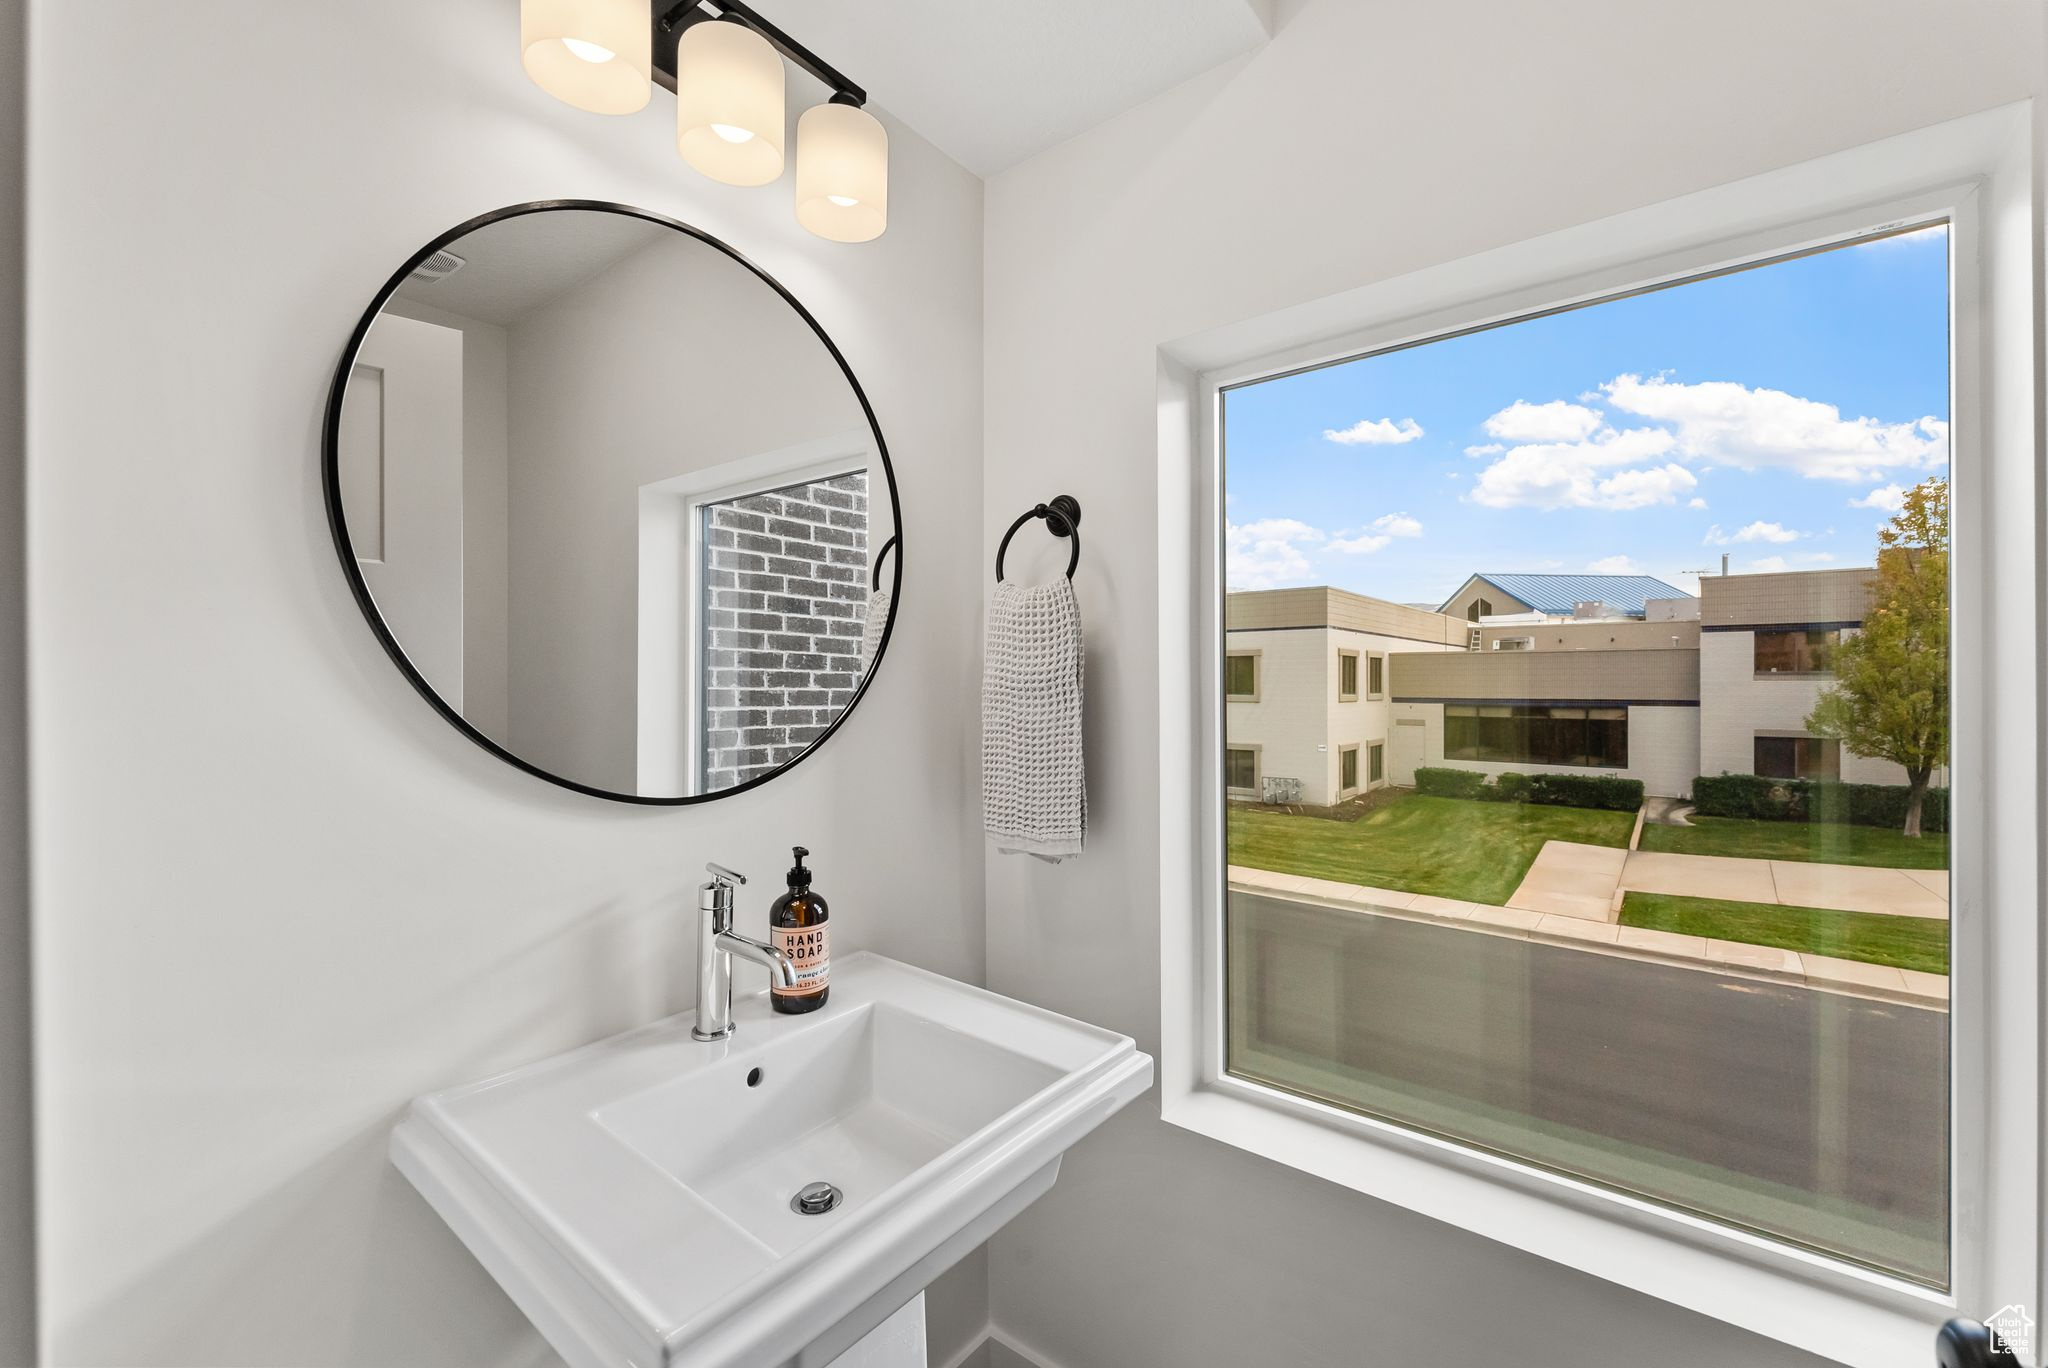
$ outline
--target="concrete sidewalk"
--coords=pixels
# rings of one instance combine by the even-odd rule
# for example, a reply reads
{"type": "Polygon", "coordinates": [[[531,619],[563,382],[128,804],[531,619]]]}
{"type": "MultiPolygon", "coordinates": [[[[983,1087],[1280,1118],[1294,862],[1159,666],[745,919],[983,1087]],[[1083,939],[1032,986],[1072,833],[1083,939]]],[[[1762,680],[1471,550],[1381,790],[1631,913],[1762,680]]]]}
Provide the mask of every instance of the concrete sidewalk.
{"type": "Polygon", "coordinates": [[[1508,907],[1611,923],[1618,918],[1622,894],[1632,892],[1946,920],[1949,914],[1947,872],[1716,856],[1634,851],[1551,840],[1545,844],[1508,902],[1508,907]]]}
{"type": "Polygon", "coordinates": [[[1637,851],[1629,854],[1619,882],[1620,890],[1888,915],[1897,915],[1946,920],[1949,914],[1947,872],[1637,851]]]}
{"type": "Polygon", "coordinates": [[[1553,840],[1546,842],[1507,903],[1508,907],[1605,923],[1618,920],[1616,891],[1632,853],[1624,849],[1553,840]]]}
{"type": "Polygon", "coordinates": [[[1501,907],[1230,865],[1226,874],[1231,890],[1290,898],[1374,914],[1455,925],[1477,932],[1521,938],[1615,956],[1677,965],[1724,975],[1804,985],[1811,988],[1915,1006],[1947,1009],[1950,980],[1942,975],[1769,947],[1618,925],[1566,913],[1545,913],[1517,907],[1501,907]]]}

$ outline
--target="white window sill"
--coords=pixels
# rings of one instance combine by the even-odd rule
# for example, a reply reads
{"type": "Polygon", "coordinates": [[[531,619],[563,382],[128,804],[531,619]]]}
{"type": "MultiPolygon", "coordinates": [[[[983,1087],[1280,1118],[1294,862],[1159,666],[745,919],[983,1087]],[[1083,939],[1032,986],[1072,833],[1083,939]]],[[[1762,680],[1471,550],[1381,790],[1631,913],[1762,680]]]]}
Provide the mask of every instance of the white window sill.
{"type": "Polygon", "coordinates": [[[1955,1313],[1954,1299],[1627,1196],[1228,1076],[1203,1088],[1167,1096],[1161,1111],[1165,1121],[1325,1180],[1857,1368],[1927,1368],[1937,1327],[1955,1313]]]}

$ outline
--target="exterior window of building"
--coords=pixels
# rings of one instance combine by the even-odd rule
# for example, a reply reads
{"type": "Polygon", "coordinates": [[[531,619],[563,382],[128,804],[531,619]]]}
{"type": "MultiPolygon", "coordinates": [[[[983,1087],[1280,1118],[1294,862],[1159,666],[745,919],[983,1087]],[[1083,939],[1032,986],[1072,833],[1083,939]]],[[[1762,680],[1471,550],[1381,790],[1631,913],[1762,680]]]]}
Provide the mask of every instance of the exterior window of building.
{"type": "Polygon", "coordinates": [[[1259,654],[1255,652],[1233,652],[1227,656],[1225,664],[1226,673],[1225,696],[1232,701],[1259,701],[1259,654]]]}
{"type": "Polygon", "coordinates": [[[1253,748],[1233,747],[1226,750],[1226,786],[1235,795],[1257,795],[1259,788],[1257,751],[1253,748]]]}
{"type": "Polygon", "coordinates": [[[1628,708],[1598,707],[1450,704],[1444,706],[1444,748],[1446,759],[1601,768],[1625,768],[1628,763],[1628,708]]]}
{"type": "Polygon", "coordinates": [[[1757,674],[1827,674],[1833,671],[1833,654],[1843,635],[1839,629],[1760,629],[1754,633],[1754,669],[1757,674]]]}
{"type": "Polygon", "coordinates": [[[1837,740],[1811,737],[1779,736],[1759,736],[1754,738],[1754,773],[1762,777],[1788,779],[1816,779],[1839,780],[1841,772],[1840,744],[1837,740]]]}
{"type": "Polygon", "coordinates": [[[1381,1145],[1392,1126],[1565,1178],[1581,1200],[1588,1186],[1785,1247],[1785,1264],[1815,1257],[1950,1292],[1954,1162],[1950,1024],[1949,785],[1976,779],[1948,753],[1951,596],[1948,503],[1950,393],[1948,228],[1740,266],[1420,341],[1396,332],[1347,360],[1218,380],[1223,642],[1233,699],[1270,684],[1289,708],[1220,708],[1230,803],[1203,789],[1216,842],[1200,986],[1204,1082],[1251,1105],[1318,1105],[1317,1124],[1381,1145]],[[1784,413],[1830,432],[1881,432],[1854,486],[1784,413]],[[1339,698],[1386,699],[1369,711],[1329,705],[1329,646],[1281,650],[1339,622],[1358,625],[1338,663],[1339,698]],[[1332,461],[1326,444],[1407,441],[1397,461],[1332,461]],[[1373,811],[1348,823],[1300,810],[1370,792],[1373,811]],[[1859,787],[1814,795],[1778,780],[1839,778],[1846,768],[1859,787]],[[1301,877],[1356,885],[1346,902],[1301,892],[1301,877]],[[1728,548],[1727,574],[1700,573],[1701,545],[1728,548]],[[1694,809],[1684,825],[1638,819],[1683,801],[1694,809]]]}

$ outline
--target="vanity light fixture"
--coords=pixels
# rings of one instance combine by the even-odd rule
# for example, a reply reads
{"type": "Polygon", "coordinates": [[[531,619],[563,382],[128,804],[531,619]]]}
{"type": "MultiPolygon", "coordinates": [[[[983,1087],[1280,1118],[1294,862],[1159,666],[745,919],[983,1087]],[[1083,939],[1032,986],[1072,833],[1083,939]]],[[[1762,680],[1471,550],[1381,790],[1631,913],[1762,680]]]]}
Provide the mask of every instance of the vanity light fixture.
{"type": "Polygon", "coordinates": [[[779,179],[785,167],[785,59],[832,90],[829,102],[804,111],[797,124],[795,217],[806,230],[829,240],[856,244],[879,237],[887,226],[888,140],[882,124],[864,109],[867,93],[739,0],[521,0],[524,63],[535,82],[570,105],[601,113],[631,113],[646,105],[650,80],[677,94],[677,151],[691,166],[713,179],[736,186],[758,186],[779,179]]]}
{"type": "Polygon", "coordinates": [[[521,0],[522,64],[532,80],[544,90],[574,107],[599,114],[622,115],[639,111],[650,99],[652,32],[648,24],[644,0],[521,0]]]}
{"type": "Polygon", "coordinates": [[[679,151],[684,160],[700,172],[724,184],[746,187],[767,184],[780,176],[784,167],[785,113],[784,69],[781,57],[764,37],[737,20],[722,18],[714,22],[692,24],[679,34],[674,59],[679,151]]]}
{"type": "Polygon", "coordinates": [[[835,95],[832,102],[809,109],[799,118],[796,179],[796,212],[799,223],[812,233],[829,240],[852,243],[870,241],[885,230],[887,219],[887,134],[880,122],[860,107],[835,95]]]}

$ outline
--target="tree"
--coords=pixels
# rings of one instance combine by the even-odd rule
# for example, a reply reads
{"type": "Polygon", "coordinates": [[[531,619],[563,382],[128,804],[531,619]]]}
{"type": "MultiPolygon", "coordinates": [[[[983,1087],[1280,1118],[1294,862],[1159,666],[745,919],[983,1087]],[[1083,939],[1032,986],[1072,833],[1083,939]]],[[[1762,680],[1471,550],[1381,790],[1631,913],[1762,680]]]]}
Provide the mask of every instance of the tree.
{"type": "Polygon", "coordinates": [[[1842,640],[1833,653],[1834,685],[1822,694],[1805,724],[1811,733],[1836,739],[1853,754],[1892,761],[1906,770],[1911,788],[1902,833],[1912,838],[1922,835],[1922,805],[1933,771],[1948,763],[1950,738],[1948,632],[1949,504],[1947,480],[1937,476],[1906,492],[1901,510],[1879,532],[1878,566],[1861,631],[1842,640]]]}

